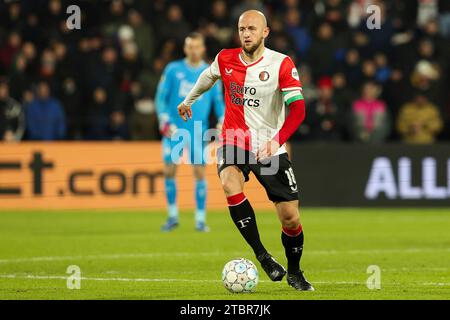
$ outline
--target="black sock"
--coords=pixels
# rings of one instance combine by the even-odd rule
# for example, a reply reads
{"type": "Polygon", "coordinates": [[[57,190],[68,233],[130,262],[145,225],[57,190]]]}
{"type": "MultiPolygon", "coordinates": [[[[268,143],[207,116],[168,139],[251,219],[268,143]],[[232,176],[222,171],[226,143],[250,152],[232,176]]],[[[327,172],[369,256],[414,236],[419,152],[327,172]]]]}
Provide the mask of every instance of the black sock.
{"type": "Polygon", "coordinates": [[[256,256],[259,257],[267,252],[260,240],[259,232],[257,227],[256,218],[252,207],[248,200],[244,196],[244,200],[238,204],[231,205],[229,199],[229,208],[232,219],[238,229],[244,238],[247,242],[252,248],[256,256]]]}
{"type": "Polygon", "coordinates": [[[294,236],[288,235],[283,231],[281,236],[283,245],[285,249],[285,253],[287,258],[288,264],[288,273],[292,273],[300,270],[300,260],[302,255],[304,239],[304,235],[302,230],[299,234],[294,236]]]}

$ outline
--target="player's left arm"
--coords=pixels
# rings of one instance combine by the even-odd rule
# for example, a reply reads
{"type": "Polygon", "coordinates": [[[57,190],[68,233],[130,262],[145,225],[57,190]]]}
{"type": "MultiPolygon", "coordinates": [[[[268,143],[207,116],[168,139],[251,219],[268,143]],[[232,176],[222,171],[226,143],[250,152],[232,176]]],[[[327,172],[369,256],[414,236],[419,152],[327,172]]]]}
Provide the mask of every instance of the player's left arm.
{"type": "Polygon", "coordinates": [[[294,64],[290,58],[286,57],[283,61],[280,69],[279,82],[279,86],[282,93],[284,102],[287,107],[289,107],[289,113],[278,133],[260,149],[257,155],[257,159],[260,160],[274,155],[278,150],[292,135],[296,131],[303,121],[305,119],[306,111],[304,99],[302,93],[302,88],[298,72],[294,64]]]}

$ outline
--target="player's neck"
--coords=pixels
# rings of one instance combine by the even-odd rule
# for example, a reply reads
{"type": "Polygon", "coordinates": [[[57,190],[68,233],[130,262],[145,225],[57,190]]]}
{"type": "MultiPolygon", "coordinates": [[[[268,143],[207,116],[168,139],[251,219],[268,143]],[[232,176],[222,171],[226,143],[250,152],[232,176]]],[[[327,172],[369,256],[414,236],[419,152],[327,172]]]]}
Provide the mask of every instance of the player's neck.
{"type": "Polygon", "coordinates": [[[250,64],[260,59],[264,53],[265,49],[264,45],[262,45],[258,48],[252,53],[245,52],[245,50],[242,50],[241,55],[243,61],[249,64],[250,64]]]}

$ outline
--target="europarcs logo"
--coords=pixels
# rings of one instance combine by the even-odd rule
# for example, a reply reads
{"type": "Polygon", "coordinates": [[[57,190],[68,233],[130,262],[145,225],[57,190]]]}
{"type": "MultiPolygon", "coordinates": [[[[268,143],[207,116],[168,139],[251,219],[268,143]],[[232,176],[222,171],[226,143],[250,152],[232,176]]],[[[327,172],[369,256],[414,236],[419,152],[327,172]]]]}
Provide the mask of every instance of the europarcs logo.
{"type": "Polygon", "coordinates": [[[255,96],[256,94],[256,88],[254,87],[246,86],[242,86],[234,82],[231,82],[230,85],[231,98],[231,102],[236,105],[243,106],[254,107],[256,108],[260,106],[260,99],[252,98],[246,98],[240,96],[246,95],[255,96]]]}

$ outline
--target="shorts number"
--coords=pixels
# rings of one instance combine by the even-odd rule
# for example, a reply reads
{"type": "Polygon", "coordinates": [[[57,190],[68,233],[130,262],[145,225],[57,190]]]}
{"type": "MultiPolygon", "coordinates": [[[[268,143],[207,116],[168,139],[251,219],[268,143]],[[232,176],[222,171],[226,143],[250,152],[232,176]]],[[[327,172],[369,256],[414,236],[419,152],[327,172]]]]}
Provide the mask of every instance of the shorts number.
{"type": "Polygon", "coordinates": [[[285,170],[285,174],[286,174],[289,181],[289,185],[290,185],[292,191],[297,191],[297,185],[296,180],[294,175],[293,170],[292,168],[287,169],[289,170],[285,170]]]}

